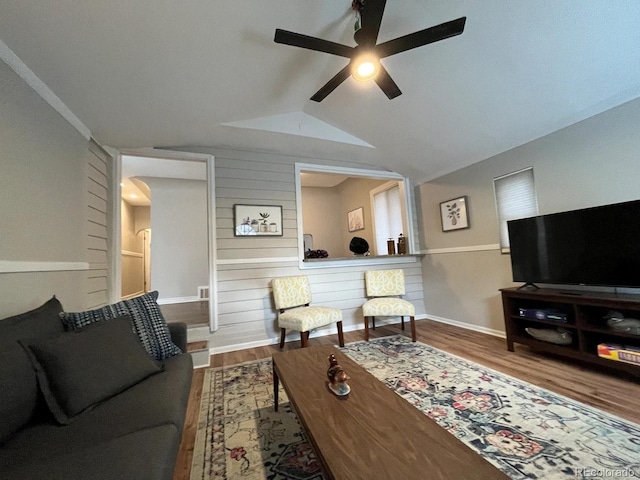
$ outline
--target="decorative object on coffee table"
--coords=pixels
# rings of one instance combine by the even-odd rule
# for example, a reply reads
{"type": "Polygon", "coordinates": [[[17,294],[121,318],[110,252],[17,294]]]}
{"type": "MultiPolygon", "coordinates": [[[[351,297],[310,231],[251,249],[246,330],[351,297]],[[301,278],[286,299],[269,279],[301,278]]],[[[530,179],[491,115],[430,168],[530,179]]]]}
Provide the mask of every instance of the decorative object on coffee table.
{"type": "Polygon", "coordinates": [[[327,374],[329,381],[328,386],[331,392],[338,396],[347,396],[350,392],[350,388],[347,382],[350,378],[339,364],[334,354],[331,354],[328,359],[330,365],[327,374]]]}

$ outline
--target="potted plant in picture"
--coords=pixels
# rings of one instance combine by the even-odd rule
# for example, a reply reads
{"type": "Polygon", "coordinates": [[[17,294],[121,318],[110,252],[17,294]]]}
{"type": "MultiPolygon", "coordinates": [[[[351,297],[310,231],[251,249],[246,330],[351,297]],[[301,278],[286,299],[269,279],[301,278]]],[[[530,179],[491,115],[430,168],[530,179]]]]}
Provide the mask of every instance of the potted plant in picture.
{"type": "Polygon", "coordinates": [[[268,232],[268,225],[267,220],[271,214],[267,213],[259,213],[260,216],[262,221],[260,225],[260,232],[268,232]]]}
{"type": "Polygon", "coordinates": [[[457,225],[457,221],[460,217],[460,208],[457,204],[456,202],[453,203],[447,206],[448,212],[448,216],[451,220],[451,224],[453,225],[457,225]]]}

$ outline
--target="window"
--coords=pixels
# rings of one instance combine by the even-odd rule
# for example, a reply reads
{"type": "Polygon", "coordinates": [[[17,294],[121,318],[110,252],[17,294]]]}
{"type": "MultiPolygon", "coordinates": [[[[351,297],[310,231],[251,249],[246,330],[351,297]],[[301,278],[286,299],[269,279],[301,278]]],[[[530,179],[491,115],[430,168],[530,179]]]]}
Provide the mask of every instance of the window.
{"type": "Polygon", "coordinates": [[[371,192],[373,219],[375,227],[375,254],[380,255],[385,255],[388,253],[386,241],[391,238],[395,240],[398,236],[406,230],[403,225],[404,214],[403,209],[404,202],[403,201],[402,185],[398,182],[389,182],[379,187],[371,192]]]}
{"type": "Polygon", "coordinates": [[[412,254],[411,245],[413,235],[408,180],[399,174],[393,172],[311,164],[296,163],[296,191],[298,237],[298,255],[301,268],[317,268],[319,264],[344,265],[343,261],[363,263],[397,261],[399,257],[388,257],[387,252],[387,239],[392,237],[396,239],[401,232],[407,239],[408,254],[412,254]],[[357,257],[350,251],[349,246],[353,237],[363,238],[368,242],[371,257],[357,257]],[[327,257],[305,259],[306,246],[303,240],[313,237],[313,249],[327,251],[327,257]],[[363,226],[357,230],[350,230],[348,223],[349,211],[362,210],[363,226]],[[381,204],[382,214],[376,213],[376,203],[381,204]]]}
{"type": "Polygon", "coordinates": [[[537,198],[535,192],[534,183],[533,168],[530,167],[525,169],[495,178],[494,181],[494,189],[500,233],[500,245],[502,253],[510,253],[510,248],[507,221],[522,218],[538,215],[537,198]]]}

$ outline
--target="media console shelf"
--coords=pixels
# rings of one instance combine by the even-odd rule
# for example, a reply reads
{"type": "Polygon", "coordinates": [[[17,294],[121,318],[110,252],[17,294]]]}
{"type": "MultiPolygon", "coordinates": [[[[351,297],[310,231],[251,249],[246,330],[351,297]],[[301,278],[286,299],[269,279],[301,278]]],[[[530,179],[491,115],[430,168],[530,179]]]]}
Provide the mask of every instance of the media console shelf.
{"type": "Polygon", "coordinates": [[[607,325],[606,314],[612,310],[622,313],[625,318],[640,319],[640,295],[542,288],[535,290],[518,290],[516,287],[501,289],[508,351],[514,351],[514,343],[526,345],[533,349],[563,356],[640,376],[640,365],[598,357],[597,346],[602,343],[610,343],[640,348],[640,335],[616,331],[607,325]],[[525,331],[526,327],[533,328],[561,328],[567,330],[572,336],[572,344],[560,345],[535,339],[525,331]],[[551,309],[566,314],[566,324],[553,320],[523,318],[519,313],[519,308],[547,310],[551,309]]]}

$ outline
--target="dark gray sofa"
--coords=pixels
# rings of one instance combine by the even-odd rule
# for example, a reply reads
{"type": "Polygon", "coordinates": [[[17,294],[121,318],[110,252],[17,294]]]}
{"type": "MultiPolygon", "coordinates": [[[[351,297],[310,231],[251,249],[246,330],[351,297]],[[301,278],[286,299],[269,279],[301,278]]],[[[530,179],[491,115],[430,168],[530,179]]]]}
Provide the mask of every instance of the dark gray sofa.
{"type": "MultiPolygon", "coordinates": [[[[37,309],[0,321],[0,480],[67,480],[72,479],[95,480],[172,480],[183,427],[191,384],[193,363],[189,353],[176,355],[158,362],[162,370],[79,413],[67,425],[61,425],[53,416],[43,396],[36,374],[26,350],[19,342],[25,339],[39,339],[67,335],[59,317],[62,307],[55,297],[37,309]]],[[[186,353],[186,324],[169,324],[170,340],[186,353]]],[[[102,378],[90,378],[90,382],[103,382],[102,378]]]]}

